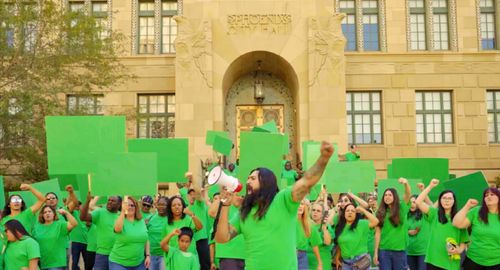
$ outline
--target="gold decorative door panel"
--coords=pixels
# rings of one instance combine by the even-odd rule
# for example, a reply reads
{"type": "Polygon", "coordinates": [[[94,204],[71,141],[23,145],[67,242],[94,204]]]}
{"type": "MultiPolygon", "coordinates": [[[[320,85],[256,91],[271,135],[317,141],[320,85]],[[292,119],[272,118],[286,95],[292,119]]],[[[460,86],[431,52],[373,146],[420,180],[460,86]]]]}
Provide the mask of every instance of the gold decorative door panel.
{"type": "Polygon", "coordinates": [[[240,138],[241,131],[251,131],[255,126],[259,126],[267,122],[274,120],[276,123],[279,132],[284,133],[284,105],[237,105],[236,108],[237,113],[236,117],[237,143],[237,156],[239,156],[239,152],[240,138]]]}

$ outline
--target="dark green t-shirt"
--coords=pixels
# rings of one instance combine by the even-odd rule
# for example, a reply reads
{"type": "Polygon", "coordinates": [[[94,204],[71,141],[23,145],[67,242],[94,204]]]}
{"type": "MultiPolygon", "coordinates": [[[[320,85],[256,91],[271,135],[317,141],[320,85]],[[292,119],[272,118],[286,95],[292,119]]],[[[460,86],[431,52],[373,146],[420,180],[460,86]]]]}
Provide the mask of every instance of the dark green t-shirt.
{"type": "Polygon", "coordinates": [[[293,185],[296,181],[297,177],[298,179],[298,174],[295,170],[291,169],[289,170],[283,170],[282,173],[281,178],[286,180],[287,186],[289,186],[293,185]]]}
{"type": "Polygon", "coordinates": [[[74,242],[85,244],[87,244],[88,229],[86,223],[86,222],[80,220],[80,211],[76,210],[74,210],[72,214],[72,216],[76,219],[77,223],[77,226],[70,232],[69,236],[71,241],[74,242]]]}
{"type": "Polygon", "coordinates": [[[199,270],[200,266],[199,261],[197,255],[190,252],[184,252],[175,247],[170,247],[169,252],[165,254],[165,262],[166,270],[199,270]]]}
{"type": "Polygon", "coordinates": [[[202,201],[194,200],[194,203],[191,205],[189,207],[195,215],[201,222],[203,226],[201,230],[197,231],[194,236],[193,240],[196,241],[203,239],[207,239],[208,237],[207,227],[208,219],[208,209],[207,205],[203,202],[202,201]]]}
{"type": "Polygon", "coordinates": [[[148,233],[144,219],[131,221],[125,218],[122,231],[116,234],[115,242],[109,256],[109,261],[119,264],[126,267],[132,267],[137,266],[143,263],[144,257],[145,244],[148,240],[148,233]]]}
{"type": "Polygon", "coordinates": [[[351,259],[357,256],[368,253],[367,243],[368,239],[369,231],[369,224],[368,220],[360,219],[355,229],[351,230],[350,227],[352,225],[346,224],[342,232],[338,238],[338,243],[342,254],[342,258],[346,260],[351,259]]]}
{"type": "Polygon", "coordinates": [[[165,232],[165,228],[167,223],[167,216],[161,216],[156,212],[150,219],[147,225],[149,239],[150,245],[150,249],[151,255],[156,256],[162,256],[164,253],[160,245],[160,243],[165,232]]]}
{"type": "Polygon", "coordinates": [[[6,249],[5,254],[4,260],[5,264],[5,270],[18,270],[24,268],[28,268],[30,260],[40,258],[40,253],[39,244],[32,238],[27,236],[23,236],[20,240],[13,242],[9,242],[6,249]]]}
{"type": "MultiPolygon", "coordinates": [[[[331,264],[332,260],[332,244],[328,245],[324,245],[324,235],[323,231],[319,232],[319,227],[320,229],[321,224],[312,224],[311,228],[312,232],[317,232],[320,237],[320,242],[318,245],[321,261],[322,261],[323,269],[330,269],[331,264]]],[[[309,269],[317,269],[318,264],[315,256],[312,249],[314,243],[310,243],[307,249],[307,253],[309,269]]],[[[331,237],[333,244],[334,232],[332,227],[328,226],[327,229],[331,237]]]]}
{"type": "MultiPolygon", "coordinates": [[[[196,233],[195,225],[191,217],[186,215],[184,218],[176,221],[174,221],[170,224],[169,225],[167,221],[165,228],[164,226],[164,234],[162,235],[162,239],[167,235],[173,231],[175,229],[179,229],[183,227],[188,227],[190,228],[196,233]]],[[[172,247],[178,248],[178,236],[174,235],[170,240],[168,244],[172,247]]],[[[192,241],[188,249],[188,251],[194,254],[197,254],[196,246],[196,242],[192,241]]]]}
{"type": "Polygon", "coordinates": [[[406,250],[407,242],[407,230],[408,226],[407,221],[407,216],[409,209],[409,205],[402,201],[401,200],[399,210],[400,208],[400,223],[398,226],[394,226],[390,221],[390,211],[388,208],[387,210],[383,226],[381,229],[380,244],[379,249],[382,250],[398,251],[402,251],[406,250]]]}
{"type": "Polygon", "coordinates": [[[471,243],[467,252],[467,256],[476,263],[485,266],[489,266],[500,265],[500,222],[497,214],[488,213],[488,225],[479,219],[479,211],[480,207],[477,207],[470,210],[467,215],[472,227],[471,239],[471,243]]]}
{"type": "Polygon", "coordinates": [[[96,225],[96,246],[97,244],[96,254],[109,255],[115,241],[114,224],[116,220],[120,213],[119,212],[113,213],[104,208],[100,208],[92,211],[92,223],[96,225]]]}
{"type": "Polygon", "coordinates": [[[13,219],[17,220],[21,223],[28,233],[32,234],[33,227],[36,221],[36,217],[34,213],[30,210],[32,209],[28,207],[20,213],[14,217],[10,216],[3,217],[1,221],[1,225],[5,225],[6,222],[13,219]]]}
{"type": "Polygon", "coordinates": [[[246,246],[246,258],[245,262],[247,270],[297,269],[296,246],[296,217],[298,208],[300,203],[292,200],[292,188],[289,187],[280,191],[274,198],[267,212],[261,220],[256,219],[253,215],[257,212],[257,207],[253,207],[246,219],[243,222],[240,217],[231,220],[231,223],[237,232],[243,234],[246,246]]]}
{"type": "Polygon", "coordinates": [[[40,263],[42,269],[49,268],[67,267],[66,254],[66,246],[68,234],[67,223],[65,220],[58,220],[48,224],[41,224],[37,222],[35,225],[33,235],[39,244],[40,252],[40,263]]]}
{"type": "Polygon", "coordinates": [[[429,235],[429,227],[427,219],[425,219],[423,215],[420,220],[416,220],[414,216],[411,216],[408,220],[408,230],[414,230],[419,228],[419,232],[415,235],[408,235],[408,240],[407,255],[414,256],[422,256],[426,253],[429,235]]]}

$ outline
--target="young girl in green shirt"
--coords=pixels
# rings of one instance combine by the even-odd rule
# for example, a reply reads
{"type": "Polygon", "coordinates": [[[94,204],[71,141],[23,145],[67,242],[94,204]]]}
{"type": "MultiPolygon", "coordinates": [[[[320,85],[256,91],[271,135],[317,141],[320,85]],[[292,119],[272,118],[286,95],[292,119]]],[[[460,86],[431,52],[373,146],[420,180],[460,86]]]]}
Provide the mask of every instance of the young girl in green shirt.
{"type": "Polygon", "coordinates": [[[38,263],[40,256],[39,245],[28,233],[20,221],[14,219],[7,221],[4,225],[8,242],[4,257],[5,265],[5,270],[17,270],[21,269],[38,270],[38,263]]]}
{"type": "Polygon", "coordinates": [[[407,257],[408,263],[410,270],[426,270],[425,261],[425,255],[427,247],[429,232],[429,228],[427,220],[424,218],[422,213],[415,203],[417,195],[412,195],[410,200],[411,204],[410,209],[408,213],[408,236],[407,257]]]}

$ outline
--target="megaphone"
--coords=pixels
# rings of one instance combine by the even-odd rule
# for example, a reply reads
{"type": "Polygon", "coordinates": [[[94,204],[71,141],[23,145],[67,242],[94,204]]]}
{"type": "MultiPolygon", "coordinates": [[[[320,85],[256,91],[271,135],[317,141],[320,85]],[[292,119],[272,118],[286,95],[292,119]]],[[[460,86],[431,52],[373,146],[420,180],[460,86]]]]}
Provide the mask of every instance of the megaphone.
{"type": "Polygon", "coordinates": [[[243,187],[242,185],[237,178],[225,174],[223,170],[220,166],[215,166],[210,172],[208,176],[208,184],[211,185],[217,184],[224,187],[230,192],[237,192],[241,191],[243,187]]]}

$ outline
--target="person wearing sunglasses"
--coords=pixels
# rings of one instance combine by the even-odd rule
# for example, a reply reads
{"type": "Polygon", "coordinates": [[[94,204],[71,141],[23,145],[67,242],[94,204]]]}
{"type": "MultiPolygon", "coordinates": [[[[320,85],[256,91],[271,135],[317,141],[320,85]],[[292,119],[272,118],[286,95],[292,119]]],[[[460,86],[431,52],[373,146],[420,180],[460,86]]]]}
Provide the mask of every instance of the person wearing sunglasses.
{"type": "Polygon", "coordinates": [[[120,270],[124,269],[133,270],[144,270],[150,266],[150,249],[148,237],[148,231],[145,223],[142,219],[142,215],[138,203],[133,197],[126,196],[122,203],[122,210],[114,225],[114,231],[116,234],[116,239],[110,254],[109,257],[109,270],[120,270]]]}
{"type": "Polygon", "coordinates": [[[153,199],[151,196],[147,195],[145,196],[143,196],[141,200],[141,210],[143,218],[146,222],[146,223],[149,222],[149,221],[153,214],[153,199]]]}
{"type": "Polygon", "coordinates": [[[21,196],[17,194],[13,194],[9,197],[8,202],[5,206],[2,213],[2,219],[0,225],[5,225],[6,222],[13,219],[17,220],[21,223],[28,233],[31,233],[36,219],[35,215],[40,209],[45,201],[45,197],[37,189],[32,186],[28,184],[21,184],[20,189],[23,191],[31,191],[37,200],[33,205],[28,208],[25,202],[21,196]]]}

